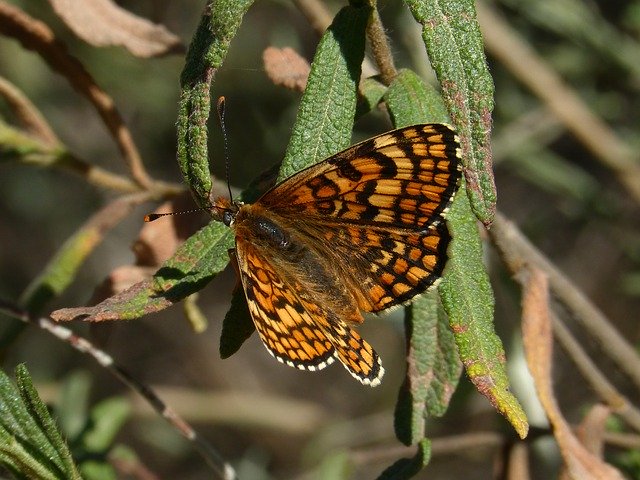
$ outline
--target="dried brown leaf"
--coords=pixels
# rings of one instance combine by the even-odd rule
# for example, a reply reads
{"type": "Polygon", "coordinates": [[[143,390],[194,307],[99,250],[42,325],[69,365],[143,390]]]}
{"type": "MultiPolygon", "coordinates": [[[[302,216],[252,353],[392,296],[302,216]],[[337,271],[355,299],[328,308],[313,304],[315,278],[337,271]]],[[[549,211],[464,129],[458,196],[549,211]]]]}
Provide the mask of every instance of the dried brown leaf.
{"type": "Polygon", "coordinates": [[[132,176],[138,185],[149,188],[153,183],[145,169],[141,158],[131,134],[123,119],[115,105],[113,100],[105,91],[101,89],[79,60],[68,53],[66,45],[58,39],[50,28],[44,23],[28,15],[22,10],[10,4],[0,1],[0,34],[18,40],[24,48],[37,52],[52,69],[64,76],[75,89],[89,99],[99,114],[115,140],[127,163],[132,176]]]}
{"type": "Polygon", "coordinates": [[[310,66],[307,60],[301,56],[291,48],[287,47],[282,49],[274,47],[267,47],[263,53],[263,64],[268,77],[272,80],[275,85],[279,85],[293,90],[304,91],[310,70],[310,66]]]}
{"type": "Polygon", "coordinates": [[[184,52],[184,47],[179,38],[162,25],[152,23],[148,20],[135,15],[121,8],[110,0],[49,0],[55,11],[75,34],[89,44],[100,47],[105,46],[123,46],[135,56],[146,58],[184,52]]]}
{"type": "Polygon", "coordinates": [[[553,427],[555,437],[564,460],[568,476],[576,480],[615,480],[624,478],[620,472],[588,451],[579,441],[562,415],[552,389],[552,376],[551,372],[553,340],[549,307],[548,282],[546,275],[538,269],[531,269],[529,277],[525,283],[523,294],[523,339],[528,367],[533,377],[538,396],[548,418],[553,427]]]}
{"type": "Polygon", "coordinates": [[[509,453],[508,464],[506,474],[505,476],[507,480],[531,480],[531,473],[529,467],[529,454],[528,445],[523,442],[514,444],[509,453]]]}
{"type": "MultiPolygon", "coordinates": [[[[175,215],[162,218],[156,221],[144,224],[137,239],[132,246],[136,259],[136,265],[158,267],[166,260],[171,257],[178,247],[187,238],[198,230],[202,225],[202,218],[197,215],[175,215]]],[[[171,213],[189,211],[193,210],[193,201],[190,194],[186,193],[160,205],[153,213],[171,213]]]]}

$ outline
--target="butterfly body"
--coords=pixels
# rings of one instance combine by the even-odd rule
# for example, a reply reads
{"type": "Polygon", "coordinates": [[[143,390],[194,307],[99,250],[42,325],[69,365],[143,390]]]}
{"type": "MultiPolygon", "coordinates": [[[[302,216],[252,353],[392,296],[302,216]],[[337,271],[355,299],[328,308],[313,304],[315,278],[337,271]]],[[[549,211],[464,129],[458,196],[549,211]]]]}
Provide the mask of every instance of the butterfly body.
{"type": "Polygon", "coordinates": [[[356,145],[296,174],[269,190],[255,204],[247,205],[220,199],[213,204],[223,222],[234,230],[239,271],[251,315],[262,340],[269,352],[282,362],[301,369],[318,370],[338,359],[353,376],[365,385],[379,385],[384,370],[376,351],[351,327],[364,321],[361,312],[379,312],[405,303],[435,284],[441,275],[447,258],[446,250],[450,239],[444,218],[460,180],[459,145],[455,133],[447,125],[427,124],[392,131],[356,145]]]}

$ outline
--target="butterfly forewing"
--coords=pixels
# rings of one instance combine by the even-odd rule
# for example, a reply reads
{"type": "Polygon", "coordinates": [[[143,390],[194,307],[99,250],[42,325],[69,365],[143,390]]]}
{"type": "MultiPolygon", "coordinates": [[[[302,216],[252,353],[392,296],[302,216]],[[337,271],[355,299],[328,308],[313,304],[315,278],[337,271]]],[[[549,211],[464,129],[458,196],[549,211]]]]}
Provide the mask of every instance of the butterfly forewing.
{"type": "Polygon", "coordinates": [[[314,166],[302,171],[278,185],[264,195],[259,202],[267,208],[287,218],[306,217],[318,217],[325,221],[364,225],[368,227],[379,226],[384,228],[425,229],[440,222],[451,202],[460,181],[459,145],[456,134],[450,127],[440,124],[430,124],[404,128],[384,134],[356,145],[314,166]]]}

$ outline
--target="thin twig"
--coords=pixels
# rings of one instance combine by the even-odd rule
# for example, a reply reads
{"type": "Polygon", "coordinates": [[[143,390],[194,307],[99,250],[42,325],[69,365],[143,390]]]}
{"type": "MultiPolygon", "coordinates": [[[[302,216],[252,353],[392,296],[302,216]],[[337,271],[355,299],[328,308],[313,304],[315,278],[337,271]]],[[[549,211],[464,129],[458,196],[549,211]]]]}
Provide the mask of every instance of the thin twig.
{"type": "Polygon", "coordinates": [[[322,34],[332,22],[332,15],[327,8],[324,3],[318,0],[294,0],[294,3],[305,17],[312,27],[318,34],[322,34]]]}
{"type": "Polygon", "coordinates": [[[380,71],[380,78],[383,84],[388,86],[397,77],[398,73],[394,63],[393,56],[377,8],[374,8],[371,15],[371,18],[367,26],[367,34],[375,61],[380,71]]]}
{"type": "Polygon", "coordinates": [[[576,320],[580,322],[590,334],[606,347],[606,352],[629,377],[640,390],[640,360],[635,350],[611,324],[605,315],[568,279],[539,251],[531,244],[512,222],[508,221],[505,216],[498,212],[489,234],[507,268],[515,275],[528,265],[533,265],[545,272],[549,279],[550,286],[556,296],[575,316],[576,320]]]}
{"type": "MultiPolygon", "coordinates": [[[[493,432],[477,432],[472,433],[439,438],[435,438],[431,440],[431,451],[433,456],[440,455],[458,454],[481,449],[492,449],[499,448],[505,441],[505,436],[499,433],[493,432]]],[[[394,445],[392,446],[386,446],[355,450],[350,453],[350,457],[356,465],[387,462],[399,458],[410,456],[414,456],[416,452],[416,446],[410,446],[394,445]]]]}
{"type": "Polygon", "coordinates": [[[112,98],[103,90],[99,87],[93,78],[76,58],[68,53],[66,47],[54,34],[47,25],[31,17],[21,10],[0,0],[0,33],[18,40],[25,48],[36,51],[51,68],[64,76],[75,89],[89,99],[102,119],[118,146],[128,166],[132,176],[137,183],[144,188],[149,188],[152,182],[143,165],[142,160],[129,130],[123,120],[112,98]]]}
{"type": "Polygon", "coordinates": [[[635,429],[640,432],[640,411],[623,395],[614,386],[598,368],[596,364],[592,361],[573,336],[570,331],[558,317],[552,314],[552,324],[554,333],[560,344],[574,363],[582,375],[605,403],[618,415],[628,422],[635,429]]]}
{"type": "Polygon", "coordinates": [[[124,368],[117,364],[109,354],[93,345],[92,343],[63,326],[55,323],[44,317],[32,319],[27,312],[9,303],[0,300],[0,311],[25,323],[36,326],[68,344],[76,350],[93,358],[96,362],[115,376],[122,382],[142,396],[145,400],[183,436],[192,443],[201,456],[212,468],[218,477],[225,480],[232,480],[236,478],[236,473],[232,466],[224,460],[220,453],[202,437],[183,419],[169,406],[160,399],[152,389],[137,379],[124,368]]]}
{"type": "Polygon", "coordinates": [[[25,95],[14,85],[5,78],[0,77],[0,94],[7,102],[21,126],[26,132],[48,146],[52,147],[58,144],[59,140],[50,126],[41,113],[25,95]]]}
{"type": "MultiPolygon", "coordinates": [[[[24,159],[26,163],[35,165],[56,167],[82,177],[89,183],[101,188],[124,193],[133,193],[142,191],[144,189],[139,184],[127,177],[113,173],[107,170],[92,164],[66,151],[53,151],[48,154],[43,151],[42,154],[25,156],[24,159]]],[[[153,181],[148,190],[153,193],[153,197],[158,199],[177,195],[184,191],[184,187],[178,184],[161,181],[153,181]]]]}
{"type": "Polygon", "coordinates": [[[640,449],[640,435],[636,434],[615,432],[605,432],[603,436],[606,443],[612,446],[618,447],[620,448],[637,450],[640,449]]]}
{"type": "Polygon", "coordinates": [[[619,181],[636,201],[640,203],[640,170],[639,155],[603,121],[586,104],[561,78],[521,37],[496,11],[485,2],[477,2],[476,7],[487,51],[495,57],[538,97],[542,100],[557,117],[598,159],[615,173],[619,181]]]}

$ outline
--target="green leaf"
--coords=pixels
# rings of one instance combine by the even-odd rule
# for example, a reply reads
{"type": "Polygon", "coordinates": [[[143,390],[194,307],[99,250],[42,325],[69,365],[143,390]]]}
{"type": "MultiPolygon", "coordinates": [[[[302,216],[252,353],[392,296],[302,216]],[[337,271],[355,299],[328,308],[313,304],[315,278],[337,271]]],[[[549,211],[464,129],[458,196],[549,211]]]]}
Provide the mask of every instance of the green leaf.
{"type": "Polygon", "coordinates": [[[189,185],[197,202],[203,209],[210,206],[209,194],[212,186],[209,170],[209,161],[207,144],[208,132],[208,124],[211,102],[210,91],[212,80],[227,54],[228,48],[240,25],[244,15],[254,0],[218,0],[208,2],[201,20],[189,48],[184,69],[181,76],[182,87],[177,125],[178,141],[178,162],[185,182],[189,185]]]}
{"type": "Polygon", "coordinates": [[[187,296],[201,289],[220,272],[224,269],[229,260],[228,250],[233,247],[233,238],[230,230],[221,223],[212,222],[187,239],[170,259],[169,258],[156,273],[152,281],[141,282],[118,294],[108,298],[95,306],[61,309],[51,313],[51,317],[58,321],[67,321],[84,316],[89,321],[133,319],[162,310],[178,302],[187,296]]]}
{"type": "Polygon", "coordinates": [[[381,473],[377,480],[405,480],[413,478],[416,475],[428,464],[431,458],[431,442],[427,439],[423,439],[418,445],[418,451],[414,457],[410,459],[400,459],[381,473]]]}
{"type": "Polygon", "coordinates": [[[447,111],[441,96],[431,85],[426,83],[412,71],[402,69],[387,90],[384,97],[386,103],[394,125],[397,128],[431,122],[437,122],[446,123],[450,122],[447,111]]]}
{"type": "Polygon", "coordinates": [[[15,478],[64,479],[81,479],[70,453],[46,407],[40,399],[32,384],[25,365],[18,365],[16,369],[17,389],[4,373],[0,371],[0,463],[14,474],[15,478]]]}
{"type": "Polygon", "coordinates": [[[231,302],[230,308],[225,316],[223,323],[220,342],[220,357],[224,359],[229,357],[238,351],[243,343],[252,335],[255,330],[255,326],[248,308],[245,296],[241,287],[234,291],[231,302]]]}
{"type": "Polygon", "coordinates": [[[289,145],[279,173],[278,183],[302,169],[325,159],[349,146],[357,101],[357,90],[364,53],[365,28],[371,11],[369,7],[356,8],[349,6],[343,8],[336,16],[332,24],[322,37],[314,57],[306,88],[301,101],[289,145]]]}
{"type": "Polygon", "coordinates": [[[111,447],[115,437],[130,415],[131,408],[128,401],[124,398],[120,397],[113,397],[101,401],[92,408],[90,413],[91,427],[82,435],[82,444],[85,450],[89,452],[100,453],[107,451],[111,447]]]}
{"type": "Polygon", "coordinates": [[[422,34],[431,64],[435,71],[442,88],[445,103],[461,138],[468,190],[474,213],[486,225],[490,225],[495,214],[496,191],[492,172],[490,143],[491,125],[491,115],[493,108],[493,82],[487,67],[482,38],[476,17],[474,0],[405,0],[415,18],[423,27],[422,34]]]}
{"type": "Polygon", "coordinates": [[[401,388],[395,410],[394,423],[397,438],[407,445],[418,444],[425,436],[425,419],[429,416],[441,416],[445,413],[452,395],[456,388],[462,369],[453,334],[450,330],[448,320],[440,304],[437,292],[431,292],[415,300],[406,310],[405,321],[405,329],[407,341],[407,375],[401,388]]]}
{"type": "Polygon", "coordinates": [[[454,333],[460,356],[468,375],[480,393],[486,396],[495,408],[507,418],[522,438],[526,436],[528,429],[527,419],[517,399],[511,394],[505,368],[505,354],[502,344],[493,327],[494,299],[489,279],[482,260],[482,246],[477,224],[472,214],[467,196],[458,192],[448,215],[448,223],[452,238],[449,250],[450,259],[442,282],[439,289],[444,307],[449,317],[451,327],[454,333]]]}

